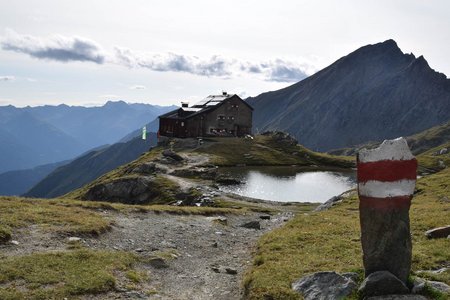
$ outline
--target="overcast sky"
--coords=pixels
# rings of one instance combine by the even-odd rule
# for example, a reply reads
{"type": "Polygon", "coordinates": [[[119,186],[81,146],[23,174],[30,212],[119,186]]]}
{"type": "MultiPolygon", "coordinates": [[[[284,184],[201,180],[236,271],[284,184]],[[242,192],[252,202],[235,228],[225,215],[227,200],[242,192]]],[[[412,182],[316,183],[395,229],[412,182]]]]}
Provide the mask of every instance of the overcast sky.
{"type": "Polygon", "coordinates": [[[450,1],[405,0],[401,1],[342,1],[282,1],[244,0],[206,1],[88,0],[0,0],[0,105],[31,106],[47,104],[100,105],[111,99],[164,105],[177,104],[181,101],[196,101],[210,94],[219,93],[223,90],[246,97],[288,86],[308,76],[362,46],[393,38],[404,52],[424,55],[433,69],[450,75],[450,1]]]}

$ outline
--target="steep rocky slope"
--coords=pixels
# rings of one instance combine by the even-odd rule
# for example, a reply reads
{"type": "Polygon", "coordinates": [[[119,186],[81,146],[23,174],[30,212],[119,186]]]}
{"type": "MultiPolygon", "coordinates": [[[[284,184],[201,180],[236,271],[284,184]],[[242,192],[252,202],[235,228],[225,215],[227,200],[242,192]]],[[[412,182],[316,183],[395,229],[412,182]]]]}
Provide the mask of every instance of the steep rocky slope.
{"type": "Polygon", "coordinates": [[[404,54],[393,40],[388,40],[382,43],[365,46],[342,58],[326,68],[296,84],[280,90],[269,92],[247,100],[254,108],[254,130],[282,130],[293,134],[301,143],[310,149],[324,151],[400,136],[408,136],[448,121],[450,117],[450,81],[446,76],[431,69],[424,57],[416,57],[412,54],[404,54]]]}
{"type": "Polygon", "coordinates": [[[156,145],[156,134],[150,132],[145,141],[138,137],[131,140],[125,143],[117,143],[97,150],[93,150],[81,156],[67,164],[59,167],[37,183],[25,193],[25,196],[32,197],[39,197],[50,198],[59,196],[78,188],[88,183],[102,175],[114,169],[135,159],[144,152],[148,151],[150,147],[156,145]]]}

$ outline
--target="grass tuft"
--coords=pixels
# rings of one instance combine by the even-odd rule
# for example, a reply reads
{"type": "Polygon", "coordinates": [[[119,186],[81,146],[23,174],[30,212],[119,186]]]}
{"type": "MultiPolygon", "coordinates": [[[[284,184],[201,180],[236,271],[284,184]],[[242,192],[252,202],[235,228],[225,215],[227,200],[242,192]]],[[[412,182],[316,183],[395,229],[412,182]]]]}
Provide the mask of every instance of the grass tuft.
{"type": "Polygon", "coordinates": [[[0,268],[0,299],[61,299],[68,296],[104,293],[115,289],[116,280],[115,273],[131,271],[137,259],[132,253],[121,252],[95,251],[83,249],[69,252],[37,253],[24,256],[14,256],[3,259],[0,268]]]}
{"type": "Polygon", "coordinates": [[[12,236],[11,228],[9,226],[1,225],[0,223],[0,244],[3,243],[7,242],[7,241],[11,240],[12,236]]]}
{"type": "Polygon", "coordinates": [[[99,213],[79,207],[73,206],[64,206],[56,200],[50,201],[42,199],[31,199],[16,197],[0,197],[0,233],[2,228],[6,228],[6,233],[8,228],[19,228],[34,224],[38,225],[45,231],[50,231],[71,234],[82,234],[97,235],[106,231],[110,228],[111,222],[103,218],[99,213]]]}

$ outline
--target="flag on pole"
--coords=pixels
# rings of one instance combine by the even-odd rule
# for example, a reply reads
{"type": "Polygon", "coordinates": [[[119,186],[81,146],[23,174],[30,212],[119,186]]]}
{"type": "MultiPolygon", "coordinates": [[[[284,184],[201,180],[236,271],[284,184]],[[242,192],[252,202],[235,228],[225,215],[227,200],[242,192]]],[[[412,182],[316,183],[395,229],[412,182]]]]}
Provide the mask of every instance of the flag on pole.
{"type": "Polygon", "coordinates": [[[145,140],[146,140],[146,136],[147,130],[146,132],[146,127],[145,125],[142,129],[142,139],[145,140]]]}

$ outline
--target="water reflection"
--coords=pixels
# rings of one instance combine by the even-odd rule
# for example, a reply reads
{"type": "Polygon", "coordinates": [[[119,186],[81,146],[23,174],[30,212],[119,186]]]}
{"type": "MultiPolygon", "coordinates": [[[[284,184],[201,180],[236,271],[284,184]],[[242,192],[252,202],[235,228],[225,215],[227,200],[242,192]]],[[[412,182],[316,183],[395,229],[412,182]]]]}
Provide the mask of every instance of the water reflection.
{"type": "Polygon", "coordinates": [[[334,172],[326,171],[304,172],[299,173],[295,168],[261,168],[257,169],[253,169],[227,170],[228,173],[243,180],[246,183],[235,186],[224,186],[220,187],[221,190],[238,194],[243,196],[267,200],[286,202],[294,201],[297,202],[324,202],[332,197],[340,194],[345,191],[355,187],[355,178],[353,173],[334,172]]]}

